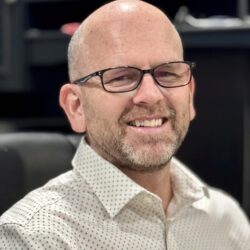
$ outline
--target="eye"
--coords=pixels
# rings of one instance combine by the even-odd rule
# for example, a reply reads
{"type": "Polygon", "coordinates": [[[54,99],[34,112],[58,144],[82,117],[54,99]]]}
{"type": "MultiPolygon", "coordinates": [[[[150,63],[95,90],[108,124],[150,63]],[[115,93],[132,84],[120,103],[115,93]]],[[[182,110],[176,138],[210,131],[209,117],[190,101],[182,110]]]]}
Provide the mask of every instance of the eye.
{"type": "Polygon", "coordinates": [[[127,75],[122,74],[124,75],[120,75],[110,79],[108,80],[110,81],[106,82],[106,84],[119,83],[125,82],[130,80],[131,79],[131,75],[125,74],[127,75]]]}
{"type": "Polygon", "coordinates": [[[103,77],[104,83],[105,85],[109,84],[110,85],[118,86],[130,84],[137,80],[138,76],[137,71],[136,73],[133,69],[127,68],[123,69],[119,68],[115,69],[113,69],[109,71],[105,72],[106,73],[103,77]]]}
{"type": "Polygon", "coordinates": [[[155,76],[158,81],[162,83],[166,83],[165,82],[169,83],[173,81],[176,81],[179,77],[179,75],[174,72],[164,70],[160,70],[156,72],[155,71],[155,76]]]}
{"type": "Polygon", "coordinates": [[[174,72],[172,72],[164,70],[161,70],[156,72],[156,77],[161,78],[165,78],[177,76],[174,72]]]}

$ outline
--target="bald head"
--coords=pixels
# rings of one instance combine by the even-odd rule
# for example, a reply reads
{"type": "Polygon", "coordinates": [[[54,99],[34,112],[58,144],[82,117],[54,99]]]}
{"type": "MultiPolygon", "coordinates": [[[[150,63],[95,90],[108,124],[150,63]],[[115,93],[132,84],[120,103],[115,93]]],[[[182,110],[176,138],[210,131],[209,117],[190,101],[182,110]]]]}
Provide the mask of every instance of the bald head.
{"type": "Polygon", "coordinates": [[[107,62],[106,58],[111,56],[119,58],[119,51],[130,53],[143,45],[149,49],[155,49],[153,39],[163,41],[168,45],[171,39],[173,46],[173,50],[176,50],[182,58],[182,45],[178,33],[168,18],[161,10],[150,4],[139,0],[117,0],[109,3],[101,7],[88,16],[80,26],[73,36],[70,43],[68,53],[70,81],[74,80],[88,73],[108,67],[121,66],[118,61],[114,60],[112,65],[107,62]],[[100,63],[103,63],[100,69],[100,63]]]}

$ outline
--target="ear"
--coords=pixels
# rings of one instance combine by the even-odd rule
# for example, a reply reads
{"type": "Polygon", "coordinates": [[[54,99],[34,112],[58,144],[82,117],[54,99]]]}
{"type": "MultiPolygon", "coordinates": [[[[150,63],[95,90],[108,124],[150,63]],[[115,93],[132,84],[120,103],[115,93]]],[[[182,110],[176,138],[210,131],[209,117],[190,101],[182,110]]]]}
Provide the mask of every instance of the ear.
{"type": "Polygon", "coordinates": [[[192,77],[191,81],[189,85],[190,93],[189,108],[190,116],[190,120],[193,120],[194,119],[196,115],[196,111],[194,106],[194,102],[195,88],[195,81],[193,77],[192,77]]]}
{"type": "Polygon", "coordinates": [[[71,125],[71,128],[76,132],[77,132],[81,133],[86,131],[86,126],[84,110],[82,103],[82,93],[79,87],[79,86],[69,83],[67,83],[62,86],[60,90],[60,94],[59,99],[60,105],[63,109],[71,125]]]}

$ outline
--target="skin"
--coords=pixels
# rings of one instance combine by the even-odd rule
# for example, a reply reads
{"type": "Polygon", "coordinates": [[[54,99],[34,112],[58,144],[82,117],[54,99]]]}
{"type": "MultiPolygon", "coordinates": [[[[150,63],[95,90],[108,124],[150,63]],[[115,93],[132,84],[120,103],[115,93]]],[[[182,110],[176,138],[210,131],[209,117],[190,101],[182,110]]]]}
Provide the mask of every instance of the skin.
{"type": "MultiPolygon", "coordinates": [[[[101,156],[115,165],[136,182],[161,198],[165,210],[172,197],[171,179],[168,166],[172,157],[181,144],[188,130],[189,124],[196,114],[193,104],[194,84],[193,78],[188,86],[169,89],[158,87],[150,74],[145,74],[140,85],[136,90],[125,93],[109,93],[103,90],[98,77],[90,79],[83,87],[72,84],[65,84],[60,90],[60,102],[75,132],[86,132],[88,144],[101,156]],[[156,127],[139,127],[131,126],[132,121],[152,120],[153,119],[162,119],[164,123],[156,127]]],[[[165,62],[183,60],[183,51],[180,37],[167,17],[158,9],[153,6],[141,1],[131,0],[118,0],[103,6],[88,17],[82,24],[72,39],[69,50],[69,60],[70,78],[73,80],[89,74],[95,71],[111,67],[122,66],[133,66],[143,69],[151,68],[165,62]]]]}

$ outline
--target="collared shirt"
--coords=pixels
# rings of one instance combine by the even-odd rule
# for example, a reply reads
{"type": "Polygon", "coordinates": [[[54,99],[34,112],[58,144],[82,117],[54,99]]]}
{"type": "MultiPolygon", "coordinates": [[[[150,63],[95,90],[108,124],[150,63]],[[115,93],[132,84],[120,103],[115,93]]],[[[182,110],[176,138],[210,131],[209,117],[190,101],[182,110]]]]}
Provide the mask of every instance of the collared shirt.
{"type": "Polygon", "coordinates": [[[164,209],[160,198],[137,184],[110,163],[106,161],[97,154],[82,140],[73,160],[73,170],[66,173],[52,180],[44,186],[30,193],[1,216],[0,223],[0,249],[57,249],[92,249],[117,250],[121,249],[138,250],[143,249],[156,250],[160,249],[177,250],[250,250],[250,227],[247,219],[237,202],[222,192],[209,187],[201,181],[182,164],[174,158],[171,163],[170,169],[174,195],[166,213],[164,209]]]}

